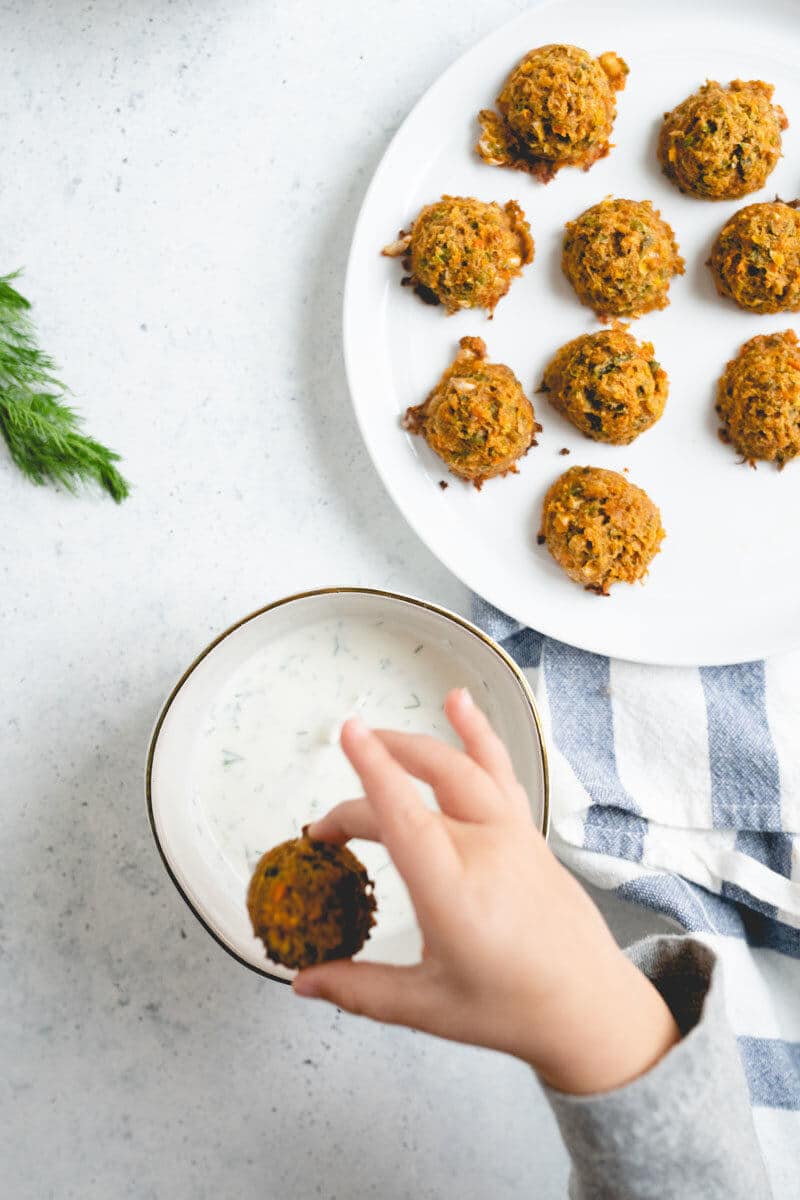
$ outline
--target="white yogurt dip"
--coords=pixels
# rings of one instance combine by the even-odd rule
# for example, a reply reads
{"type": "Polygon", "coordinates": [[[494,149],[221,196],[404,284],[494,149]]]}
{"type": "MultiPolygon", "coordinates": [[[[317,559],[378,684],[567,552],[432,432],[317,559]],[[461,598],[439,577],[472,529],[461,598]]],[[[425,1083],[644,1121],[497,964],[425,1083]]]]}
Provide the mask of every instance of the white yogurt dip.
{"type": "MultiPolygon", "coordinates": [[[[197,736],[192,771],[193,800],[215,846],[244,896],[253,867],[264,850],[300,833],[302,826],[341,800],[361,795],[361,785],[338,744],[340,725],[349,716],[358,714],[370,725],[431,734],[457,744],[441,708],[449,689],[465,685],[492,719],[491,696],[479,673],[456,656],[447,640],[425,644],[414,632],[389,619],[355,619],[345,616],[314,622],[283,632],[234,671],[218,694],[197,736]]],[[[356,841],[352,846],[375,882],[381,940],[388,939],[383,957],[392,958],[391,934],[407,930],[413,918],[404,886],[382,847],[356,841]]]]}

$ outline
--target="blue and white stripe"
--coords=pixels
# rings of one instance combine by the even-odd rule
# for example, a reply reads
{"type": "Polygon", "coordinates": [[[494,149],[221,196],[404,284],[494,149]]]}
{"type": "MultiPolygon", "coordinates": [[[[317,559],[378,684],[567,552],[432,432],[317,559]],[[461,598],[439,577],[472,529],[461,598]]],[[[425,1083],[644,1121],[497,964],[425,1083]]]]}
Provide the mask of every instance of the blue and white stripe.
{"type": "Polygon", "coordinates": [[[711,668],[657,668],[608,659],[543,637],[478,600],[474,618],[517,659],[533,685],[548,735],[552,788],[551,841],[560,858],[589,881],[662,914],[712,944],[724,961],[728,1009],[748,1079],[758,1133],[769,1165],[775,1195],[800,1195],[800,652],[766,661],[711,668]]]}

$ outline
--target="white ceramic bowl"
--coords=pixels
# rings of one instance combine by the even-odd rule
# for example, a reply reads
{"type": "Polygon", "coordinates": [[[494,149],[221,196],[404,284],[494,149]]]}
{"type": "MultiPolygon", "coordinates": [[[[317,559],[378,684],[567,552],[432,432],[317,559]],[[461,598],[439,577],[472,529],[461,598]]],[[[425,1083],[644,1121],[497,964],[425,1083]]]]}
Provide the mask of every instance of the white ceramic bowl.
{"type": "MultiPolygon", "coordinates": [[[[486,686],[498,731],[510,748],[518,776],[526,788],[535,821],[546,835],[548,820],[548,778],[545,748],[534,700],[521,669],[486,634],[457,615],[415,598],[366,589],[338,588],[306,593],[277,601],[238,622],[203,650],[177,683],[158,718],[150,744],[146,772],[147,807],[153,835],[168,874],[198,920],[223,948],[245,965],[271,978],[289,980],[294,973],[267,961],[261,943],[254,938],[245,905],[245,885],[216,846],[192,781],[192,768],[198,736],[213,704],[232,675],[278,636],[330,617],[373,622],[379,618],[394,628],[447,650],[466,680],[477,679],[486,686]]],[[[380,892],[378,888],[378,923],[360,956],[366,959],[404,963],[417,960],[420,947],[419,932],[409,903],[399,915],[395,912],[389,928],[381,929],[380,892]]],[[[291,836],[309,814],[297,812],[294,829],[276,825],[274,843],[291,836]]],[[[355,850],[370,869],[369,854],[377,848],[356,842],[355,850]]],[[[345,797],[332,794],[331,804],[345,797]]]]}

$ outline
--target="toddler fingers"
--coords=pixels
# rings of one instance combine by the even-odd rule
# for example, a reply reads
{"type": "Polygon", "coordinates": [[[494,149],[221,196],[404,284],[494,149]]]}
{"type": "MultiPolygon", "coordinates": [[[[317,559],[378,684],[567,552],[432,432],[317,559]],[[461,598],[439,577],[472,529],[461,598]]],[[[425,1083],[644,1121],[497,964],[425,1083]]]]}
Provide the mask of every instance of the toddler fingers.
{"type": "Polygon", "coordinates": [[[426,1009],[423,998],[428,990],[424,985],[425,966],[400,967],[368,962],[355,963],[350,960],[340,960],[305,969],[296,975],[293,986],[297,995],[323,999],[355,1015],[362,1015],[381,1022],[422,1028],[426,1009]]]}
{"type": "Polygon", "coordinates": [[[344,801],[334,807],[320,819],[313,822],[307,827],[307,834],[310,838],[342,845],[352,838],[357,838],[373,841],[381,841],[376,815],[366,799],[362,798],[344,801]]]}
{"type": "Polygon", "coordinates": [[[455,877],[461,872],[460,860],[440,816],[426,807],[412,780],[374,732],[358,719],[346,721],[342,731],[342,748],[362,781],[368,802],[376,817],[380,838],[408,887],[413,902],[420,918],[448,907],[455,877]]]}
{"type": "Polygon", "coordinates": [[[493,819],[501,807],[501,801],[495,781],[468,755],[452,746],[428,735],[403,733],[389,730],[378,730],[376,735],[394,758],[410,773],[433,787],[441,809],[446,815],[462,821],[479,822],[493,819]]]}
{"type": "Polygon", "coordinates": [[[451,691],[445,701],[444,710],[452,727],[461,739],[467,753],[493,780],[498,787],[515,805],[524,803],[526,810],[529,804],[517,780],[510,755],[504,743],[494,730],[487,716],[474,701],[468,690],[463,688],[451,691]]]}

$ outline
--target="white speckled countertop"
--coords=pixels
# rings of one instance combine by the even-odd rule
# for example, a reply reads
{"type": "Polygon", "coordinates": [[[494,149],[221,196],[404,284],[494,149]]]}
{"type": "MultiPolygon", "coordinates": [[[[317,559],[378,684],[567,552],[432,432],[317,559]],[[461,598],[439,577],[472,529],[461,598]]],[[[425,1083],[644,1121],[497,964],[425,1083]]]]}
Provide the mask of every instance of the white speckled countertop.
{"type": "Polygon", "coordinates": [[[340,350],[340,303],[347,249],[360,198],[391,134],[420,93],[464,47],[524,7],[522,0],[409,0],[374,4],[245,0],[4,0],[0,5],[0,61],[3,164],[0,174],[0,273],[22,265],[44,346],[55,356],[92,433],[123,452],[134,495],[119,509],[101,497],[76,499],[23,482],[0,446],[0,717],[3,802],[0,947],[3,1195],[10,1200],[195,1200],[246,1197],[550,1199],[564,1194],[567,1167],[552,1120],[530,1072],[510,1059],[364,1023],[307,1001],[240,968],[212,943],[172,889],[151,842],[143,806],[143,760],[152,722],[173,680],[214,633],[266,601],[302,588],[341,582],[410,591],[464,611],[468,596],[406,528],[367,461],[349,408],[340,350]]]}

